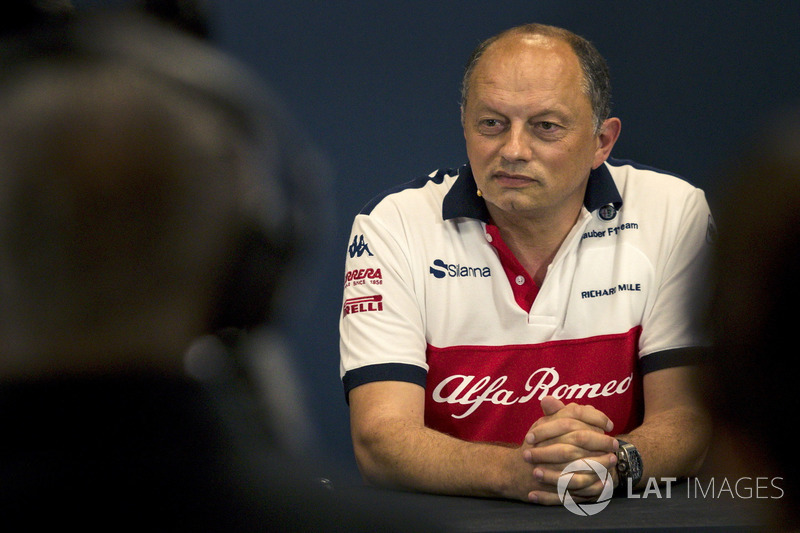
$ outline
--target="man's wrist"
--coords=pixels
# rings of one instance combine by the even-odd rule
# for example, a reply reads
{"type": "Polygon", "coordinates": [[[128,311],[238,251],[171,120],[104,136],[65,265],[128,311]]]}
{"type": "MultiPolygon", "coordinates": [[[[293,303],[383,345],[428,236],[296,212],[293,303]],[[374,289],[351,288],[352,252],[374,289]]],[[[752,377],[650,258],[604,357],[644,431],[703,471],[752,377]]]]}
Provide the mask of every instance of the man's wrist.
{"type": "Polygon", "coordinates": [[[617,464],[612,475],[616,474],[617,478],[617,493],[636,486],[642,478],[643,472],[643,462],[639,452],[634,445],[621,439],[617,439],[619,444],[617,452],[617,464]]]}

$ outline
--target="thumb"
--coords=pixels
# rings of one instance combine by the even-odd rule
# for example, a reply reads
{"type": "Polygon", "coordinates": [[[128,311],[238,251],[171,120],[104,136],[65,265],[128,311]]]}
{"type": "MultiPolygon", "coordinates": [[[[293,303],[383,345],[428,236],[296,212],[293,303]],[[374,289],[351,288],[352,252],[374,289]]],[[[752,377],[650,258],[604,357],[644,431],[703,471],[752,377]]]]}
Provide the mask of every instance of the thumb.
{"type": "Polygon", "coordinates": [[[541,407],[544,415],[549,416],[554,414],[561,409],[565,407],[565,404],[556,398],[552,396],[545,396],[541,401],[541,407]]]}

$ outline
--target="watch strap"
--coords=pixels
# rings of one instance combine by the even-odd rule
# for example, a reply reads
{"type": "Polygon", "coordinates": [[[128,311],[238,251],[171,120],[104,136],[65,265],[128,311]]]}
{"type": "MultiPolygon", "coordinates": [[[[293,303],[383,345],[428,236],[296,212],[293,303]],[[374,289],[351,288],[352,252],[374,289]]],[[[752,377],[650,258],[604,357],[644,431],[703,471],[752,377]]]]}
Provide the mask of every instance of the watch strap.
{"type": "Polygon", "coordinates": [[[634,445],[621,439],[617,439],[619,444],[617,455],[618,460],[617,465],[617,471],[619,480],[618,491],[626,490],[630,481],[630,487],[635,486],[641,480],[643,472],[643,465],[641,457],[634,445]]]}

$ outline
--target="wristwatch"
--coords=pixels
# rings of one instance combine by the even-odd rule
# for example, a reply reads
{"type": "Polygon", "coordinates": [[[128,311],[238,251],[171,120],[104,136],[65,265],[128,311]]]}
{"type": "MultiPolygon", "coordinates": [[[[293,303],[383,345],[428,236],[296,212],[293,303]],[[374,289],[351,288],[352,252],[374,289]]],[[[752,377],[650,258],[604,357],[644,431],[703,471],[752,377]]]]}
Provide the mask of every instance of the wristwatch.
{"type": "Polygon", "coordinates": [[[641,480],[643,472],[643,465],[641,457],[634,445],[617,438],[619,445],[617,456],[618,461],[616,466],[619,478],[619,489],[627,486],[634,487],[641,480]]]}

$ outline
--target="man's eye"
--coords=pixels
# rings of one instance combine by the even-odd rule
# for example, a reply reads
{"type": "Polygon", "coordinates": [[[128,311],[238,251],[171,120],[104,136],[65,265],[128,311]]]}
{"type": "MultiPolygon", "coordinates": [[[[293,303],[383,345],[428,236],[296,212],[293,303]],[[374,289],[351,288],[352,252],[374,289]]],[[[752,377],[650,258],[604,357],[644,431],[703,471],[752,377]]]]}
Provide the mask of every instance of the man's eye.
{"type": "Polygon", "coordinates": [[[480,131],[485,132],[498,132],[503,129],[503,124],[500,120],[496,119],[483,119],[478,122],[478,127],[480,131]]]}
{"type": "Polygon", "coordinates": [[[535,127],[543,139],[552,139],[561,138],[564,133],[564,128],[559,124],[552,122],[547,121],[543,121],[536,124],[535,127]]]}

